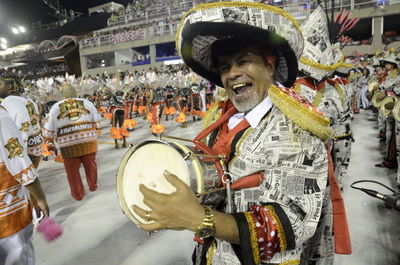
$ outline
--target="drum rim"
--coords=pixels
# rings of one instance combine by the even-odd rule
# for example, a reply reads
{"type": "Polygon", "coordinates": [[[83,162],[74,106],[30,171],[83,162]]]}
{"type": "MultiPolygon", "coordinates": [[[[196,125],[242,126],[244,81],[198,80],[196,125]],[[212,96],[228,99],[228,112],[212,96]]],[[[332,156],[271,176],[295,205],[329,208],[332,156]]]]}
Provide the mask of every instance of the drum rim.
{"type": "MultiPolygon", "coordinates": [[[[134,152],[143,146],[150,143],[159,143],[167,145],[174,149],[179,155],[181,155],[169,142],[157,139],[148,139],[140,142],[134,146],[129,149],[125,154],[122,159],[119,166],[116,178],[117,193],[119,202],[126,216],[133,222],[138,226],[141,222],[133,215],[130,209],[130,206],[128,206],[123,193],[123,177],[125,169],[127,162],[134,152]]],[[[179,144],[175,142],[171,141],[175,144],[177,144],[180,148],[184,147],[184,151],[191,150],[183,145],[179,144]]]]}

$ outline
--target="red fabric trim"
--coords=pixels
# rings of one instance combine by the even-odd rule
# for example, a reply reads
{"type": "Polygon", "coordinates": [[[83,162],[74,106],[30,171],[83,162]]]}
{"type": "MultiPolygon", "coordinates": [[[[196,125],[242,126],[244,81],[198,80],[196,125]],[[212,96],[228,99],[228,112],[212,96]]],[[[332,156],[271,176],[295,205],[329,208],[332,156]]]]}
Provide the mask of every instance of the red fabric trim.
{"type": "Polygon", "coordinates": [[[281,244],[280,239],[281,235],[279,235],[278,226],[277,222],[274,220],[278,218],[275,216],[273,217],[271,213],[268,209],[257,205],[251,206],[251,212],[254,225],[257,235],[257,239],[258,245],[252,247],[258,247],[259,252],[260,256],[263,261],[267,261],[271,260],[275,253],[281,252],[281,244]]]}
{"type": "Polygon", "coordinates": [[[306,86],[312,89],[313,90],[319,91],[325,86],[325,82],[327,81],[316,82],[314,83],[318,86],[315,87],[313,83],[311,78],[305,77],[307,78],[300,78],[296,80],[293,86],[293,88],[294,88],[296,84],[301,84],[306,86]]]}
{"type": "Polygon", "coordinates": [[[327,142],[328,164],[328,177],[330,189],[330,194],[333,210],[333,221],[334,233],[335,249],[335,253],[340,254],[352,254],[351,244],[346,214],[344,203],[341,195],[340,188],[335,177],[334,172],[333,163],[331,158],[329,145],[327,142]]]}

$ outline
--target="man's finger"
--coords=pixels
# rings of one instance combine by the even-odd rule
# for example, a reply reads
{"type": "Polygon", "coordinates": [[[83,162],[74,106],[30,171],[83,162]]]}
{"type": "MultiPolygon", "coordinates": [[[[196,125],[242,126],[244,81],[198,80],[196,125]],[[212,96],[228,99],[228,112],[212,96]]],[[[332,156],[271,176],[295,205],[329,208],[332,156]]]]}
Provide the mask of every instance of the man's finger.
{"type": "Polygon", "coordinates": [[[175,188],[176,186],[177,191],[179,190],[183,190],[188,188],[188,185],[181,180],[175,175],[166,170],[164,172],[164,176],[168,182],[172,184],[175,188]]]}
{"type": "Polygon", "coordinates": [[[165,227],[162,227],[160,223],[154,222],[153,223],[147,224],[140,223],[139,226],[142,230],[149,231],[153,231],[163,229],[165,229],[165,227]]]}
{"type": "Polygon", "coordinates": [[[139,189],[145,198],[146,198],[152,201],[156,202],[161,203],[164,199],[165,194],[160,193],[151,189],[147,187],[143,184],[142,183],[139,187],[139,189]]]}

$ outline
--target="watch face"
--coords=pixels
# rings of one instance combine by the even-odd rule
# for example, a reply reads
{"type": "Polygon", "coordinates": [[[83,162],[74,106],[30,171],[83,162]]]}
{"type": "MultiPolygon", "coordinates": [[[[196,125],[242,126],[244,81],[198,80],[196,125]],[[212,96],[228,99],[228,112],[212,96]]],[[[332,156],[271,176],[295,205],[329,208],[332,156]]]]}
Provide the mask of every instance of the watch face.
{"type": "Polygon", "coordinates": [[[198,232],[198,235],[203,238],[205,238],[210,237],[213,233],[213,229],[210,227],[205,227],[201,228],[198,232]]]}

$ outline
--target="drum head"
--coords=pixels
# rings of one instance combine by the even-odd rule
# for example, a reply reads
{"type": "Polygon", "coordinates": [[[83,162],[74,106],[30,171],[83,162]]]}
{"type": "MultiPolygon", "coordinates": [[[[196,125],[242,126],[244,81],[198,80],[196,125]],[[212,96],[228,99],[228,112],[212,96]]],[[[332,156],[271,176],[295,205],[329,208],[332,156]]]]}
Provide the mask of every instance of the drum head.
{"type": "Polygon", "coordinates": [[[170,194],[176,190],[165,178],[163,174],[164,170],[167,170],[171,173],[177,176],[188,185],[190,185],[189,169],[184,160],[178,151],[166,143],[154,140],[150,140],[139,144],[127,152],[122,161],[118,172],[117,181],[118,196],[122,207],[126,215],[135,223],[147,223],[132,210],[133,203],[143,209],[149,209],[143,202],[143,196],[139,189],[139,185],[143,184],[147,187],[161,193],[170,194]]]}

